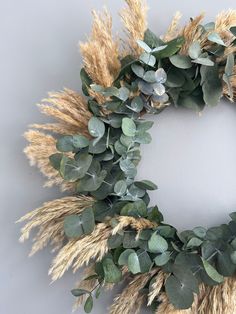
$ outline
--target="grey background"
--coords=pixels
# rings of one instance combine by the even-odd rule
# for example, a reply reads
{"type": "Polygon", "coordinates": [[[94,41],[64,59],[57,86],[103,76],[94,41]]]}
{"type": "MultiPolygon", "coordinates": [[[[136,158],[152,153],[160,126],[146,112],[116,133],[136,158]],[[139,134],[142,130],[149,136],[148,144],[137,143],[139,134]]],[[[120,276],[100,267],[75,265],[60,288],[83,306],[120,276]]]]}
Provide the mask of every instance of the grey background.
{"type": "MultiPolygon", "coordinates": [[[[70,313],[73,299],[69,291],[79,275],[74,276],[69,272],[59,281],[51,285],[47,272],[52,256],[47,249],[30,259],[26,258],[30,248],[30,242],[20,246],[18,239],[20,226],[13,223],[28,211],[35,208],[44,202],[60,195],[58,189],[46,189],[42,188],[43,178],[35,168],[30,168],[22,151],[26,143],[22,136],[29,123],[45,121],[38,111],[35,105],[50,90],[59,90],[65,87],[80,90],[79,70],[81,65],[81,59],[77,49],[77,41],[85,39],[90,30],[91,22],[91,8],[101,9],[105,3],[113,13],[115,31],[121,30],[117,12],[122,7],[122,1],[42,0],[38,1],[26,0],[0,0],[0,70],[1,101],[0,112],[1,173],[0,264],[0,314],[65,314],[70,313]]],[[[167,221],[181,228],[185,228],[200,224],[210,226],[227,220],[227,213],[236,209],[236,179],[236,147],[235,143],[236,125],[236,109],[234,105],[222,102],[219,107],[204,111],[202,117],[188,111],[168,109],[162,115],[155,117],[155,126],[152,131],[153,137],[153,144],[143,148],[143,159],[140,169],[140,177],[154,180],[159,186],[159,191],[152,193],[152,202],[159,204],[165,215],[167,221]]],[[[177,1],[167,0],[163,1],[149,0],[149,27],[159,34],[163,33],[175,11],[180,10],[183,14],[183,22],[202,11],[207,11],[207,20],[211,20],[221,9],[235,8],[235,0],[227,0],[214,3],[210,0],[191,1],[187,0],[177,1]]],[[[108,292],[96,303],[94,313],[98,314],[107,313],[107,307],[114,293],[108,292]]]]}

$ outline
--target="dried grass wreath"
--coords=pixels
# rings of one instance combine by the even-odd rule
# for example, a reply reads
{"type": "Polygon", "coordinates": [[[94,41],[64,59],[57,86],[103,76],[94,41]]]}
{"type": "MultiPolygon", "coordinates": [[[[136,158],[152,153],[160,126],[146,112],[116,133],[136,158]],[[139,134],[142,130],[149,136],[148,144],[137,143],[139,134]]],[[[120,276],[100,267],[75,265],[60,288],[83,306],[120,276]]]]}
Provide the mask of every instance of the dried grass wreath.
{"type": "Polygon", "coordinates": [[[148,191],[157,189],[156,185],[148,180],[136,181],[137,167],[140,160],[140,145],[151,143],[151,137],[148,131],[152,126],[152,122],[146,120],[147,114],[157,114],[170,105],[189,108],[199,112],[207,105],[214,107],[224,95],[232,102],[236,101],[236,68],[235,64],[236,42],[236,11],[230,10],[219,14],[214,22],[204,24],[202,14],[192,19],[183,28],[179,26],[180,14],[176,14],[164,36],[158,37],[147,28],[146,16],[147,8],[141,0],[126,0],[126,6],[120,14],[128,37],[121,49],[119,40],[112,37],[112,19],[108,12],[99,13],[93,12],[94,20],[91,36],[86,43],[80,43],[84,63],[81,73],[83,95],[67,89],[61,92],[53,93],[39,105],[41,112],[56,119],[56,123],[34,124],[25,136],[30,143],[25,152],[32,165],[36,165],[47,178],[46,186],[59,185],[71,195],[48,202],[19,220],[27,223],[22,229],[21,241],[28,239],[32,229],[38,228],[31,253],[36,253],[50,243],[55,251],[59,250],[49,271],[53,281],[59,279],[71,267],[74,272],[86,264],[84,278],[71,292],[76,298],[75,308],[84,302],[86,314],[92,311],[94,297],[98,298],[102,290],[112,288],[115,283],[126,282],[126,286],[110,308],[110,314],[137,314],[144,303],[156,313],[178,313],[231,314],[236,313],[236,213],[232,213],[230,223],[207,229],[200,227],[180,232],[163,221],[163,217],[157,206],[149,206],[148,191]]]}

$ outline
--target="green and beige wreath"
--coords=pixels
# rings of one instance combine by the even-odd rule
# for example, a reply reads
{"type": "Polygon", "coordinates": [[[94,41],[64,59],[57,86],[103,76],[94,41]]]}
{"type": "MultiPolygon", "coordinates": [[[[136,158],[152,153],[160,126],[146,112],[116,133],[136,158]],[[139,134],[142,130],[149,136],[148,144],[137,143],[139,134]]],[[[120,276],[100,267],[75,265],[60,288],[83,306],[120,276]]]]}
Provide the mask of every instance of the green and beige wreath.
{"type": "Polygon", "coordinates": [[[236,11],[230,10],[219,14],[214,22],[205,23],[202,15],[192,18],[185,27],[179,27],[180,13],[175,15],[165,35],[158,37],[147,27],[146,17],[147,7],[141,0],[126,0],[126,6],[120,15],[128,38],[124,42],[112,36],[112,20],[108,12],[93,13],[94,19],[91,35],[87,42],[80,45],[84,63],[81,73],[83,95],[67,89],[61,92],[53,93],[39,105],[41,112],[56,119],[56,123],[34,124],[24,137],[30,142],[25,152],[32,165],[36,165],[48,179],[45,186],[60,185],[69,196],[48,202],[19,220],[27,222],[22,229],[21,241],[28,239],[32,229],[37,228],[31,255],[49,244],[58,252],[52,263],[49,273],[53,281],[59,279],[71,267],[75,273],[81,266],[86,266],[84,277],[71,292],[76,298],[76,307],[83,303],[86,314],[91,312],[96,298],[106,290],[121,282],[125,283],[123,290],[114,301],[108,313],[113,314],[136,314],[144,304],[155,313],[176,313],[236,314],[236,213],[230,214],[231,222],[207,229],[198,226],[192,230],[179,231],[165,221],[157,206],[150,205],[148,191],[157,189],[155,183],[145,180],[139,181],[135,179],[140,158],[140,145],[151,144],[151,137],[148,131],[154,123],[147,120],[149,115],[161,113],[167,106],[184,107],[199,112],[206,106],[215,106],[223,96],[234,102],[236,98],[236,68],[235,64],[236,42],[236,11]]]}

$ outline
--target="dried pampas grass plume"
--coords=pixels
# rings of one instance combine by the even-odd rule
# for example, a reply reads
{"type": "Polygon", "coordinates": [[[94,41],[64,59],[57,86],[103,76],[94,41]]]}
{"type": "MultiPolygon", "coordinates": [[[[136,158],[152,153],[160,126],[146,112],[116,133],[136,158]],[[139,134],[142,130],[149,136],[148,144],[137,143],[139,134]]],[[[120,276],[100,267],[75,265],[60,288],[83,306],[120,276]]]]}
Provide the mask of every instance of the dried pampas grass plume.
{"type": "Polygon", "coordinates": [[[203,13],[190,20],[188,24],[184,27],[180,33],[180,35],[184,37],[185,38],[185,42],[182,47],[180,51],[181,54],[188,54],[188,52],[189,48],[194,41],[198,41],[200,39],[201,33],[201,29],[199,29],[199,26],[202,21],[204,17],[204,15],[203,13]]]}
{"type": "Polygon", "coordinates": [[[59,123],[51,124],[43,124],[41,125],[37,124],[31,126],[33,127],[61,134],[82,134],[88,137],[87,125],[89,120],[91,116],[87,106],[87,102],[85,98],[79,94],[66,88],[63,92],[53,92],[49,93],[49,98],[44,99],[41,104],[38,105],[42,113],[56,119],[59,123]]]}
{"type": "Polygon", "coordinates": [[[45,135],[47,134],[34,130],[28,130],[24,135],[27,140],[29,144],[24,150],[25,153],[30,162],[30,166],[37,166],[40,170],[49,180],[45,183],[45,186],[49,187],[53,185],[58,185],[64,183],[61,177],[55,169],[51,165],[49,160],[49,156],[53,154],[57,153],[56,145],[56,141],[54,137],[50,135],[45,135]]]}
{"type": "MultiPolygon", "coordinates": [[[[49,93],[49,98],[43,100],[42,104],[39,105],[41,112],[59,121],[55,123],[37,124],[30,125],[33,128],[60,134],[82,134],[88,137],[87,125],[91,115],[87,107],[87,104],[84,98],[79,94],[66,88],[63,92],[55,92],[49,93]]],[[[65,183],[59,174],[51,165],[49,159],[50,155],[58,152],[56,148],[56,140],[52,135],[48,135],[37,130],[30,130],[25,133],[25,137],[29,143],[29,144],[24,151],[29,160],[31,165],[36,165],[40,170],[48,179],[44,186],[50,187],[54,185],[62,185],[62,190],[72,189],[73,185],[71,184],[65,183]]]]}
{"type": "Polygon", "coordinates": [[[136,56],[139,56],[143,51],[137,44],[136,40],[141,40],[144,38],[144,34],[147,28],[147,6],[145,1],[139,0],[125,0],[126,4],[127,2],[127,7],[124,8],[121,12],[121,17],[124,25],[125,31],[128,36],[128,43],[127,41],[124,43],[128,45],[127,50],[127,54],[131,53],[136,56]]]}
{"type": "Polygon", "coordinates": [[[174,16],[168,29],[166,33],[163,37],[163,40],[166,42],[170,41],[177,37],[180,31],[179,27],[180,29],[179,23],[181,19],[182,15],[178,10],[174,16]]]}
{"type": "Polygon", "coordinates": [[[158,270],[157,268],[156,268],[147,273],[135,276],[135,278],[131,280],[128,284],[128,285],[119,296],[115,299],[113,304],[110,309],[110,314],[135,314],[139,313],[141,307],[143,303],[142,303],[144,299],[143,295],[141,291],[152,277],[155,275],[158,270]]]}
{"type": "Polygon", "coordinates": [[[83,58],[85,69],[88,74],[94,82],[101,85],[105,87],[111,86],[114,80],[118,74],[120,69],[119,52],[118,45],[118,41],[113,39],[112,32],[112,19],[110,14],[105,9],[103,13],[98,13],[93,10],[93,17],[94,17],[91,36],[86,43],[80,43],[80,48],[83,58]]]}
{"type": "Polygon", "coordinates": [[[75,271],[84,265],[89,263],[91,259],[98,261],[102,259],[108,251],[107,241],[110,236],[112,231],[111,227],[104,223],[99,223],[101,224],[97,224],[95,230],[91,234],[80,239],[71,240],[61,249],[56,257],[53,262],[51,267],[49,271],[49,275],[51,275],[53,281],[54,281],[62,277],[65,272],[72,266],[75,271]]]}
{"type": "Polygon", "coordinates": [[[55,250],[61,247],[65,239],[63,224],[64,219],[67,215],[78,214],[82,212],[85,208],[90,206],[94,203],[94,199],[90,197],[83,196],[73,197],[71,196],[58,199],[44,203],[42,207],[36,209],[30,212],[21,218],[18,222],[27,222],[25,226],[21,229],[21,233],[20,242],[23,242],[28,239],[32,230],[36,228],[40,228],[39,229],[33,241],[34,243],[30,255],[32,255],[38,251],[44,248],[49,243],[51,243],[55,250]]]}
{"type": "Polygon", "coordinates": [[[157,224],[152,222],[151,221],[144,218],[136,218],[129,216],[119,216],[121,217],[117,217],[118,224],[115,226],[112,232],[113,235],[117,234],[120,231],[127,227],[130,227],[134,229],[135,230],[140,231],[144,229],[151,229],[157,226],[157,224]]]}

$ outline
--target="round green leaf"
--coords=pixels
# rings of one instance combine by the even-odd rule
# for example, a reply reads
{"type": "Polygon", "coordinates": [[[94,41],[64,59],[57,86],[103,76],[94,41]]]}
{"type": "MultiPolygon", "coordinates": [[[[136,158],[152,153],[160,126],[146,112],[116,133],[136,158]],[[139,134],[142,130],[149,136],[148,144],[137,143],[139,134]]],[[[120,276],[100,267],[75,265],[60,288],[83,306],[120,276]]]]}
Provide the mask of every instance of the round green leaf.
{"type": "Polygon", "coordinates": [[[73,139],[73,137],[69,135],[65,135],[67,136],[63,136],[59,138],[56,144],[56,147],[58,151],[63,152],[70,152],[74,150],[73,139]]]}
{"type": "Polygon", "coordinates": [[[64,230],[67,237],[72,238],[82,236],[84,232],[83,233],[82,223],[80,215],[71,215],[66,217],[65,216],[64,223],[64,230]]]}
{"type": "Polygon", "coordinates": [[[191,60],[188,56],[180,55],[176,54],[178,55],[174,55],[169,58],[171,63],[178,68],[185,69],[191,68],[192,66],[191,60]]]}
{"type": "Polygon", "coordinates": [[[190,45],[189,50],[189,56],[193,59],[197,59],[201,53],[201,47],[199,43],[200,42],[195,41],[190,45]]]}
{"type": "Polygon", "coordinates": [[[118,283],[122,278],[122,271],[116,266],[111,258],[105,258],[102,262],[103,269],[104,273],[104,278],[107,283],[118,283]]]}
{"type": "Polygon", "coordinates": [[[156,265],[158,266],[162,266],[164,265],[169,261],[170,257],[170,252],[166,251],[167,252],[164,252],[161,254],[157,256],[156,256],[154,260],[156,265]]]}
{"type": "Polygon", "coordinates": [[[143,108],[143,102],[141,98],[142,97],[137,96],[135,97],[134,97],[132,101],[130,106],[133,111],[137,112],[141,112],[143,108]]]}
{"type": "Polygon", "coordinates": [[[123,118],[122,121],[122,129],[123,133],[127,136],[132,137],[135,135],[136,131],[136,126],[134,121],[132,120],[134,119],[127,118],[123,118]]]}
{"type": "Polygon", "coordinates": [[[162,253],[166,251],[167,251],[168,247],[168,242],[161,236],[155,232],[151,237],[148,242],[148,247],[150,251],[150,252],[157,253],[162,253]]]}
{"type": "Polygon", "coordinates": [[[120,196],[124,195],[127,189],[127,185],[125,181],[123,180],[121,180],[117,182],[114,187],[114,192],[119,196],[120,196]]]}
{"type": "Polygon", "coordinates": [[[132,64],[131,68],[132,70],[136,75],[137,76],[140,78],[143,78],[145,72],[142,66],[136,64],[132,64]]]}
{"type": "Polygon", "coordinates": [[[104,135],[105,131],[105,126],[103,122],[104,121],[102,121],[96,117],[93,117],[89,120],[88,125],[88,129],[91,136],[100,138],[104,135]]]}
{"type": "Polygon", "coordinates": [[[181,284],[181,282],[174,276],[172,275],[167,278],[165,285],[165,289],[170,302],[173,304],[175,308],[180,309],[188,309],[192,304],[194,299],[193,296],[193,292],[185,286],[181,284]]]}
{"type": "Polygon", "coordinates": [[[87,147],[89,145],[89,141],[85,136],[81,135],[74,135],[72,141],[74,147],[77,148],[81,149],[87,147]]]}
{"type": "Polygon", "coordinates": [[[127,265],[128,265],[128,258],[131,253],[135,253],[136,252],[132,249],[126,249],[125,251],[121,253],[120,258],[119,256],[118,264],[122,266],[127,265]]]}

